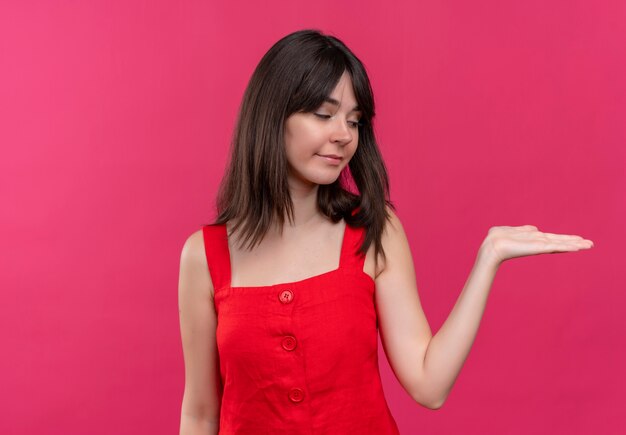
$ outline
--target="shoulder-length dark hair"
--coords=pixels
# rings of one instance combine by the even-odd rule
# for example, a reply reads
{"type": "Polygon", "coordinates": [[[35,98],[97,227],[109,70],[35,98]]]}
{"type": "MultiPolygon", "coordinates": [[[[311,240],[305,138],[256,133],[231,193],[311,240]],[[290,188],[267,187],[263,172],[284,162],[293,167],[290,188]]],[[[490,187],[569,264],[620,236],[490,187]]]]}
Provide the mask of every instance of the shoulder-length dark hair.
{"type": "Polygon", "coordinates": [[[389,198],[389,182],[385,166],[376,141],[372,123],[375,113],[373,93],[364,65],[341,40],[313,29],[306,29],[289,34],[274,44],[259,62],[247,86],[240,107],[230,149],[230,160],[220,185],[217,200],[217,217],[213,225],[220,225],[234,219],[233,233],[241,227],[239,239],[251,249],[261,241],[275,219],[282,231],[285,214],[293,222],[293,205],[288,187],[287,176],[288,164],[285,151],[284,132],[285,121],[292,114],[298,112],[314,112],[332,92],[345,70],[350,74],[358,106],[362,112],[358,146],[348,165],[334,183],[318,187],[317,204],[320,211],[334,222],[344,219],[348,225],[365,228],[365,237],[359,249],[360,254],[365,255],[371,243],[375,243],[375,258],[377,262],[379,251],[385,259],[381,239],[386,219],[390,218],[385,205],[395,209],[389,198]],[[350,191],[354,185],[358,192],[350,191]]]}

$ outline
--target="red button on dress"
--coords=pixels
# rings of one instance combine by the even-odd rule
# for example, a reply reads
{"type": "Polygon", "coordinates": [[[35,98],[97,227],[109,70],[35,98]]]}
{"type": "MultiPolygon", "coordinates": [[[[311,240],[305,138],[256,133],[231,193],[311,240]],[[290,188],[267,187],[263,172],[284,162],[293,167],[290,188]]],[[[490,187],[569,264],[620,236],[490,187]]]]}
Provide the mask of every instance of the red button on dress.
{"type": "Polygon", "coordinates": [[[289,290],[284,290],[279,293],[279,299],[282,303],[286,304],[291,302],[293,298],[293,293],[289,290]]]}
{"type": "Polygon", "coordinates": [[[217,316],[216,335],[222,391],[220,414],[220,434],[288,433],[293,434],[342,434],[351,433],[384,435],[400,433],[385,400],[378,368],[378,327],[374,300],[375,282],[363,271],[364,257],[356,252],[363,239],[364,229],[345,225],[339,264],[337,269],[298,281],[267,286],[232,287],[226,224],[203,226],[205,250],[214,291],[214,303],[217,316]]]}
{"type": "Polygon", "coordinates": [[[289,398],[292,402],[296,402],[297,403],[302,401],[304,397],[304,394],[302,390],[298,388],[294,388],[290,390],[289,394],[289,398]]]}
{"type": "Polygon", "coordinates": [[[292,336],[287,336],[283,338],[282,342],[282,346],[285,350],[290,351],[292,351],[296,346],[296,339],[292,336]]]}

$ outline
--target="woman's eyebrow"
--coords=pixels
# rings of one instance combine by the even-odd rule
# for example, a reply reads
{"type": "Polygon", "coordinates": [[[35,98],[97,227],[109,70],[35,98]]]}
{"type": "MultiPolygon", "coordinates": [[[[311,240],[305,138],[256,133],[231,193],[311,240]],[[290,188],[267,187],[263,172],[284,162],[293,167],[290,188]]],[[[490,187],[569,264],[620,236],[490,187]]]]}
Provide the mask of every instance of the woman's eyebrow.
{"type": "MultiPolygon", "coordinates": [[[[335,99],[330,97],[326,97],[324,100],[324,102],[326,102],[336,106],[339,107],[340,103],[335,99]]],[[[349,112],[359,112],[361,111],[359,106],[357,105],[349,112]]]]}

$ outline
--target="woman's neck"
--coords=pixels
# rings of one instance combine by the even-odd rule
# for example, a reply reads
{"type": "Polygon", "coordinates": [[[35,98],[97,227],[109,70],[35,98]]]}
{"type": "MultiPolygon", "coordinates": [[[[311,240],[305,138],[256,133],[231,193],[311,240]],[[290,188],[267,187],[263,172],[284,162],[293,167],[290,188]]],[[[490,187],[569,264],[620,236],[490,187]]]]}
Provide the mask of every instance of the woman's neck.
{"type": "Polygon", "coordinates": [[[324,216],[319,212],[317,205],[318,184],[310,185],[297,184],[292,182],[290,185],[290,194],[293,205],[293,223],[290,223],[286,215],[284,221],[285,227],[292,228],[302,228],[310,226],[320,222],[324,216]]]}

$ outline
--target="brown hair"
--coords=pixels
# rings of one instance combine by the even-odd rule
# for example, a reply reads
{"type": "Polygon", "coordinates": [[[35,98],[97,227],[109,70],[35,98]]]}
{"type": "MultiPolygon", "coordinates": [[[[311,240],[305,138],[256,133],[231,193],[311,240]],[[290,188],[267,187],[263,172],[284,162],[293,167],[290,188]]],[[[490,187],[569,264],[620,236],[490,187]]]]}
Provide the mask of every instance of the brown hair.
{"type": "Polygon", "coordinates": [[[358,106],[362,112],[358,146],[348,165],[334,183],[318,186],[317,205],[320,211],[334,222],[344,219],[349,226],[365,228],[365,238],[358,252],[365,255],[371,243],[375,243],[375,262],[380,251],[385,259],[381,238],[388,215],[385,205],[395,208],[389,199],[389,182],[385,166],[376,141],[372,122],[375,114],[373,93],[365,68],[359,59],[336,37],[308,29],[294,32],[277,41],[263,57],[254,71],[242,99],[230,149],[230,160],[220,185],[217,200],[217,217],[213,225],[220,225],[235,220],[234,232],[241,226],[242,245],[249,240],[248,247],[252,248],[261,241],[276,218],[282,232],[285,214],[293,222],[293,205],[288,188],[284,133],[285,120],[292,114],[298,112],[311,112],[317,109],[332,92],[345,70],[350,74],[358,106]],[[356,186],[357,192],[351,191],[351,185],[356,186]],[[356,214],[350,213],[358,206],[356,214]]]}

